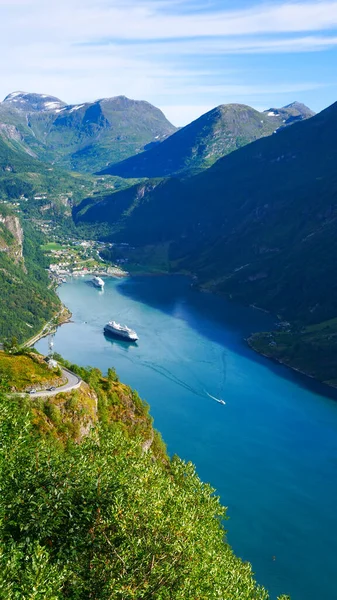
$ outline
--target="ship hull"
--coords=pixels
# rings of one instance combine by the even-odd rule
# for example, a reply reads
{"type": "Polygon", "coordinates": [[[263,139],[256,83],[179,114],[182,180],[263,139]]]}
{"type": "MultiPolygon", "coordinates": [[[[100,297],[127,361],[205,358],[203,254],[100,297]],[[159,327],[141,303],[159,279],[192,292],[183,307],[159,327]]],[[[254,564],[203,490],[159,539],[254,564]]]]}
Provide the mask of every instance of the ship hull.
{"type": "Polygon", "coordinates": [[[104,334],[108,336],[113,338],[122,340],[135,343],[138,339],[138,337],[131,337],[127,334],[123,332],[119,332],[105,327],[104,330],[104,334]]]}

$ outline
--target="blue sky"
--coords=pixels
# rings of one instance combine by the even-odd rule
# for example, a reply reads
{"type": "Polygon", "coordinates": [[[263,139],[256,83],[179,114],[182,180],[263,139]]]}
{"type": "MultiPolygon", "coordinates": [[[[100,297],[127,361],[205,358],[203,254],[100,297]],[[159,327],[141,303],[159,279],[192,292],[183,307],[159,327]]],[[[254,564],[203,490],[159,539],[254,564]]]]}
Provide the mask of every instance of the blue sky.
{"type": "Polygon", "coordinates": [[[182,126],[218,104],[237,102],[251,105],[259,109],[282,106],[295,100],[301,101],[318,111],[337,100],[337,0],[300,1],[200,0],[61,0],[49,3],[45,0],[0,0],[0,38],[1,64],[0,93],[2,97],[13,91],[21,90],[52,94],[72,104],[120,94],[137,99],[144,99],[160,107],[174,124],[182,126]]]}

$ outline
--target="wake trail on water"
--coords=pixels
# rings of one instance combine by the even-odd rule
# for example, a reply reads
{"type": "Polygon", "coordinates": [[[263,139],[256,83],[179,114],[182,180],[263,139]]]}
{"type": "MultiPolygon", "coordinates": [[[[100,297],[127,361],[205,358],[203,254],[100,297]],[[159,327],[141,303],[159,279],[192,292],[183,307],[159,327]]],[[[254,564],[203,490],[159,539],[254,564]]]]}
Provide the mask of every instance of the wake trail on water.
{"type": "Polygon", "coordinates": [[[219,398],[216,397],[210,394],[206,391],[205,392],[207,396],[208,396],[217,402],[222,404],[223,403],[224,403],[223,399],[219,398]]]}
{"type": "Polygon", "coordinates": [[[159,365],[154,365],[153,363],[146,361],[142,361],[141,364],[154,371],[161,375],[167,379],[183,388],[197,396],[203,397],[203,394],[195,388],[191,386],[184,381],[175,376],[172,372],[159,365]]]}
{"type": "MultiPolygon", "coordinates": [[[[201,398],[205,398],[205,395],[217,402],[223,404],[227,404],[222,399],[212,395],[202,388],[202,385],[200,381],[197,383],[201,384],[201,389],[190,385],[184,380],[181,379],[172,373],[172,371],[150,360],[140,360],[135,357],[125,356],[127,360],[135,364],[141,365],[145,368],[149,369],[168,380],[172,382],[172,383],[201,398]]],[[[223,365],[222,372],[223,376],[221,388],[223,388],[226,381],[226,355],[224,351],[221,357],[223,365]]],[[[195,374],[192,374],[196,380],[195,374]]]]}

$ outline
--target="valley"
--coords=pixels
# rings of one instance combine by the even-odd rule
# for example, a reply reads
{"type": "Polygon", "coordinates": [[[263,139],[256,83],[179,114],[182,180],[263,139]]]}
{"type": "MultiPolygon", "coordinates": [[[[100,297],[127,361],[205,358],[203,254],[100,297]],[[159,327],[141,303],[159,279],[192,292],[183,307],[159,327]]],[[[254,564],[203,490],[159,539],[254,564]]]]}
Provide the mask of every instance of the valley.
{"type": "Polygon", "coordinates": [[[323,324],[336,316],[336,303],[334,279],[335,265],[335,239],[336,147],[334,141],[337,110],[336,103],[318,115],[281,130],[276,134],[256,141],[224,157],[198,175],[187,178],[152,179],[105,198],[100,202],[80,204],[73,211],[75,223],[95,224],[95,234],[99,234],[101,225],[102,239],[133,243],[141,256],[145,247],[167,248],[168,271],[194,274],[201,289],[221,294],[236,301],[255,305],[291,323],[292,334],[279,352],[277,345],[280,336],[275,336],[269,356],[282,356],[285,363],[301,370],[329,384],[336,379],[337,359],[334,336],[323,324]],[[317,324],[320,334],[305,335],[305,327],[317,324]]]}
{"type": "MultiPolygon", "coordinates": [[[[290,322],[293,332],[278,347],[279,335],[274,336],[272,346],[263,345],[261,335],[253,339],[252,346],[264,352],[329,384],[337,378],[332,357],[330,370],[325,371],[326,351],[335,357],[334,336],[306,336],[305,326],[322,323],[321,332],[325,330],[324,322],[334,317],[334,301],[327,292],[332,276],[330,262],[326,260],[318,273],[323,286],[310,285],[315,279],[316,260],[310,255],[325,256],[333,235],[334,219],[330,198],[335,185],[332,157],[325,163],[323,146],[328,148],[336,112],[333,106],[315,117],[311,110],[297,102],[281,109],[272,108],[262,113],[241,105],[220,106],[178,132],[166,130],[166,138],[162,142],[146,117],[144,124],[153,140],[152,147],[109,168],[100,176],[63,171],[35,159],[25,140],[8,134],[8,127],[17,127],[25,114],[38,121],[46,134],[53,118],[69,113],[68,127],[71,132],[75,126],[70,115],[84,123],[82,112],[94,105],[69,106],[50,96],[17,92],[8,96],[0,106],[0,120],[4,116],[4,124],[0,138],[3,189],[2,204],[25,220],[30,219],[42,235],[62,245],[99,241],[106,246],[104,262],[88,256],[76,265],[77,257],[70,252],[64,262],[68,264],[55,281],[60,281],[71,264],[71,272],[86,270],[118,274],[118,268],[106,264],[126,263],[133,273],[191,273],[201,288],[225,295],[237,301],[256,305],[290,322]],[[305,274],[301,263],[310,260],[312,272],[306,282],[298,279],[297,272],[305,274]],[[312,165],[306,190],[303,186],[308,164],[312,165]],[[293,213],[293,227],[289,228],[289,212],[293,213]],[[314,204],[317,196],[321,198],[320,205],[314,204]],[[211,201],[204,205],[206,195],[211,201]],[[295,293],[296,302],[290,302],[295,293]]],[[[131,128],[136,110],[163,119],[150,107],[120,97],[98,103],[108,111],[113,108],[115,117],[122,115],[131,128]]],[[[45,152],[42,160],[50,160],[45,152]]]]}

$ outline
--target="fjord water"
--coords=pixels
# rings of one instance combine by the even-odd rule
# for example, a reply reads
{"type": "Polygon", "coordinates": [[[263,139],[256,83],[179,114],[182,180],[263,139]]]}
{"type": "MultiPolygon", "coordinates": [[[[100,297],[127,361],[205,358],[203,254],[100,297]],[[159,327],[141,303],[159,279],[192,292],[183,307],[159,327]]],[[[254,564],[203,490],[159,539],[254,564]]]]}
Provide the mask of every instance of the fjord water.
{"type": "MultiPolygon", "coordinates": [[[[244,338],[253,331],[270,329],[274,322],[270,316],[256,310],[235,305],[220,298],[192,290],[189,280],[182,277],[137,277],[120,280],[107,279],[104,292],[100,292],[83,279],[71,281],[58,289],[60,297],[73,313],[73,322],[58,328],[54,349],[69,360],[79,364],[96,366],[106,372],[109,366],[115,366],[121,380],[135,388],[150,404],[156,427],[162,434],[169,451],[195,463],[200,477],[214,486],[228,510],[228,540],[237,554],[252,563],[257,580],[269,590],[273,599],[280,593],[290,593],[293,600],[335,600],[337,596],[337,403],[334,393],[304,377],[257,355],[247,347],[244,338]],[[127,324],[136,330],[139,336],[138,345],[106,339],[101,328],[111,318],[127,324]],[[226,405],[219,404],[212,397],[226,400],[226,405]]],[[[43,352],[47,352],[47,340],[41,340],[36,347],[43,352]]]]}

